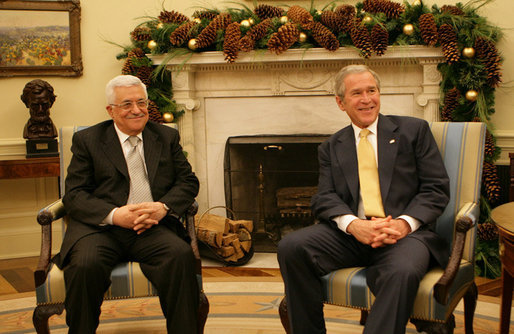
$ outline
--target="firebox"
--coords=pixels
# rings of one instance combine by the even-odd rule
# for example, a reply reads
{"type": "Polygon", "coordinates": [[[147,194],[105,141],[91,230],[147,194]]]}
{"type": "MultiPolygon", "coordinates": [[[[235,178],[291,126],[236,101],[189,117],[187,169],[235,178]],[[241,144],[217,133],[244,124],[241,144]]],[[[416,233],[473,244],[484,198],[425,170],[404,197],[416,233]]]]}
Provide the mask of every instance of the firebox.
{"type": "Polygon", "coordinates": [[[258,252],[275,252],[279,240],[286,234],[296,229],[315,223],[310,208],[310,198],[316,193],[318,180],[319,169],[317,156],[317,147],[330,135],[310,134],[300,135],[265,135],[229,137],[226,143],[224,163],[225,193],[226,206],[232,210],[238,219],[248,219],[254,221],[254,229],[252,237],[254,250],[258,252]]]}

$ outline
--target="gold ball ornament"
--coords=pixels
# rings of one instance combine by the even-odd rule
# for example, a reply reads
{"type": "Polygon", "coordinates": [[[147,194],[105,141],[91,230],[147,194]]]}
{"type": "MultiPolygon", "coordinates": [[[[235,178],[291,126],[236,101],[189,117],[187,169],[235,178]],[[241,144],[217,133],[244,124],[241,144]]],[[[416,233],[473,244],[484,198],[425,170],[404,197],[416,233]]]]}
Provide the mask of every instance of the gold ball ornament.
{"type": "Polygon", "coordinates": [[[411,24],[405,24],[403,28],[403,32],[405,35],[409,35],[409,36],[413,34],[414,32],[414,26],[411,24]]]}
{"type": "Polygon", "coordinates": [[[251,26],[250,22],[247,20],[242,20],[240,24],[244,27],[247,28],[251,26]]]}
{"type": "Polygon", "coordinates": [[[162,29],[164,27],[164,23],[163,22],[159,22],[157,26],[156,25],[157,29],[162,29]]]}
{"type": "Polygon", "coordinates": [[[255,21],[254,19],[250,17],[249,19],[248,17],[248,23],[249,21],[250,25],[252,25],[256,22],[255,21]]]}
{"type": "Polygon", "coordinates": [[[171,123],[174,119],[174,118],[173,114],[169,112],[166,112],[162,114],[162,115],[164,122],[169,123],[171,123]]]}
{"type": "Polygon", "coordinates": [[[197,41],[196,39],[192,39],[190,40],[189,40],[188,44],[188,48],[192,50],[196,50],[197,48],[197,41]]]}
{"type": "Polygon", "coordinates": [[[201,19],[197,17],[195,17],[194,20],[195,23],[200,24],[201,23],[201,19]]]}
{"type": "Polygon", "coordinates": [[[472,47],[467,47],[463,49],[462,54],[464,57],[469,58],[473,58],[475,55],[475,49],[472,47]]]}
{"type": "Polygon", "coordinates": [[[280,23],[285,24],[289,21],[288,17],[287,16],[283,16],[281,17],[280,18],[280,23]]]}
{"type": "Polygon", "coordinates": [[[157,47],[157,43],[153,40],[150,40],[147,45],[150,50],[152,50],[156,48],[157,47]]]}
{"type": "Polygon", "coordinates": [[[373,20],[371,16],[366,15],[363,19],[363,22],[366,24],[368,24],[372,22],[373,20]]]}
{"type": "Polygon", "coordinates": [[[307,35],[305,33],[301,32],[299,35],[299,42],[303,43],[306,42],[307,38],[307,35]]]}
{"type": "Polygon", "coordinates": [[[412,6],[417,6],[421,5],[421,1],[419,0],[415,0],[412,2],[412,6]]]}
{"type": "Polygon", "coordinates": [[[473,102],[477,100],[478,96],[478,92],[475,90],[470,90],[466,92],[465,96],[467,100],[473,102]]]}

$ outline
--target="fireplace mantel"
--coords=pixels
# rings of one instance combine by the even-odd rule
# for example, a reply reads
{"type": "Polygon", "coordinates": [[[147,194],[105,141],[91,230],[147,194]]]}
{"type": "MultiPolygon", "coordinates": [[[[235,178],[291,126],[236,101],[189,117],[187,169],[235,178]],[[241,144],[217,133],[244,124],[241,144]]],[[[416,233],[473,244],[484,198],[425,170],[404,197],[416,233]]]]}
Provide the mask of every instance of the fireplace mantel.
{"type": "Polygon", "coordinates": [[[234,64],[227,64],[221,51],[194,53],[170,58],[165,55],[149,55],[155,65],[165,64],[172,74],[173,99],[186,110],[178,123],[182,144],[201,182],[201,191],[198,200],[202,209],[225,204],[223,188],[223,149],[228,137],[237,135],[313,133],[331,134],[349,123],[346,116],[338,109],[333,100],[332,79],[340,68],[349,64],[366,64],[381,75],[382,112],[409,115],[432,121],[438,121],[440,74],[437,70],[437,65],[444,60],[441,49],[422,46],[395,46],[388,48],[383,56],[364,59],[355,48],[342,47],[333,53],[324,49],[290,49],[279,55],[263,50],[240,52],[234,64]]]}

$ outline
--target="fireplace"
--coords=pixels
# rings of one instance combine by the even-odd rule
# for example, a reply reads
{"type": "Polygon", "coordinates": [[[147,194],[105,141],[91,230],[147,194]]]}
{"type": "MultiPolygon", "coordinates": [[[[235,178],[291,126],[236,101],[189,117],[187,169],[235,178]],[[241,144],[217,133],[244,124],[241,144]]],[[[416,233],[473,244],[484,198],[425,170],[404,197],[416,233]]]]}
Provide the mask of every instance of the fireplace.
{"type": "Polygon", "coordinates": [[[318,180],[318,172],[317,147],[329,136],[319,134],[303,135],[271,135],[237,136],[228,138],[225,148],[224,163],[224,178],[226,206],[234,212],[238,219],[248,219],[254,222],[253,242],[255,251],[268,252],[275,251],[278,241],[286,234],[293,230],[312,224],[314,220],[310,210],[310,199],[316,191],[318,180]]]}

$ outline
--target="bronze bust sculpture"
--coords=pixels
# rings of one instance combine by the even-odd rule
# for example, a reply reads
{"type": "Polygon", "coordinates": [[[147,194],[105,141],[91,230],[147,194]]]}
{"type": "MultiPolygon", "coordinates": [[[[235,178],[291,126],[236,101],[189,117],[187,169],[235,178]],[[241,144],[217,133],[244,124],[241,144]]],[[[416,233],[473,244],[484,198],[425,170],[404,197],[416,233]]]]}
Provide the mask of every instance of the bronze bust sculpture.
{"type": "Polygon", "coordinates": [[[21,99],[30,111],[30,118],[27,122],[24,128],[23,135],[25,139],[57,138],[57,131],[55,126],[50,118],[50,110],[56,98],[53,87],[47,82],[39,79],[36,79],[29,82],[25,85],[21,99]]]}

